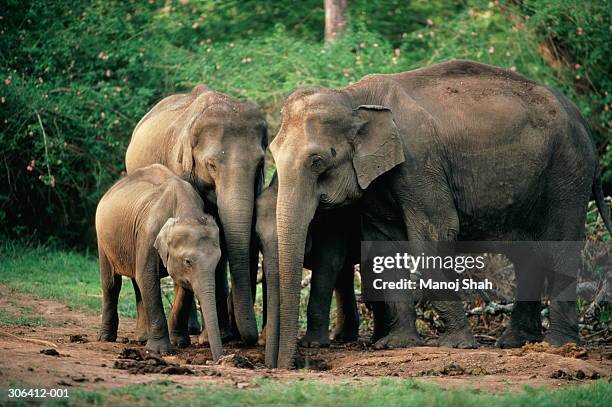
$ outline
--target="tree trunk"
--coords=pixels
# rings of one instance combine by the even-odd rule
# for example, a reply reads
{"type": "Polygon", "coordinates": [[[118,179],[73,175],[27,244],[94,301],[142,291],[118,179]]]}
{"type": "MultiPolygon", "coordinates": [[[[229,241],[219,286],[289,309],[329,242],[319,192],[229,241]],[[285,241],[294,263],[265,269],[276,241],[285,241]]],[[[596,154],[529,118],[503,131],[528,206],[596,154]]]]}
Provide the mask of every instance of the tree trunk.
{"type": "Polygon", "coordinates": [[[334,40],[343,34],[346,28],[347,22],[347,4],[348,0],[324,0],[325,16],[325,40],[329,42],[334,40]]]}

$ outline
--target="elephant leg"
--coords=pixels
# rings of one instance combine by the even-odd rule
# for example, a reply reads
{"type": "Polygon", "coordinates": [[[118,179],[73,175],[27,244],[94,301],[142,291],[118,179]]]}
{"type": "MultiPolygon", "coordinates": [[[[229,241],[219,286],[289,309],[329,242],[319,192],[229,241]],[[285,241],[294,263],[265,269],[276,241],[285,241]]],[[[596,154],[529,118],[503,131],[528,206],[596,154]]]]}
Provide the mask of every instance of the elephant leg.
{"type": "Polygon", "coordinates": [[[464,349],[469,349],[476,348],[477,344],[466,316],[463,304],[459,301],[434,301],[433,306],[443,322],[446,330],[438,340],[438,345],[444,347],[464,349]]]}
{"type": "Polygon", "coordinates": [[[377,301],[375,302],[369,302],[368,307],[372,310],[374,326],[373,331],[370,341],[373,344],[382,338],[388,335],[389,329],[388,316],[385,307],[385,303],[382,301],[377,301]]]}
{"type": "Polygon", "coordinates": [[[98,340],[108,342],[114,342],[117,337],[118,326],[119,322],[117,309],[118,301],[122,283],[122,276],[114,273],[111,265],[103,250],[99,249],[99,262],[101,282],[103,293],[103,301],[102,322],[99,335],[98,340]]]}
{"type": "Polygon", "coordinates": [[[516,297],[511,316],[510,322],[496,342],[496,346],[502,348],[514,348],[523,346],[526,342],[540,342],[543,338],[541,331],[541,305],[540,298],[543,287],[545,274],[543,264],[533,262],[532,259],[525,256],[511,256],[511,260],[515,267],[516,289],[516,297]]]}
{"type": "Polygon", "coordinates": [[[580,249],[575,247],[572,242],[568,242],[568,246],[573,246],[561,251],[557,254],[551,271],[548,275],[548,279],[550,290],[550,301],[549,310],[550,326],[544,337],[544,341],[554,346],[559,346],[566,343],[581,343],[579,332],[578,319],[576,307],[576,278],[580,263],[580,249]]]}
{"type": "Polygon", "coordinates": [[[174,301],[172,305],[170,318],[169,319],[169,328],[170,340],[172,344],[180,348],[184,348],[190,345],[190,340],[188,322],[194,300],[193,292],[182,287],[174,285],[174,301]]]}
{"type": "MultiPolygon", "coordinates": [[[[426,202],[433,202],[436,206],[420,211],[412,212],[412,203],[403,201],[401,205],[403,209],[403,218],[407,228],[408,240],[414,242],[424,241],[435,242],[450,242],[454,241],[459,230],[459,219],[455,208],[453,199],[443,191],[434,191],[434,195],[421,198],[426,202]]],[[[455,348],[476,348],[477,344],[472,331],[464,309],[463,303],[458,298],[450,301],[432,301],[432,305],[445,325],[445,331],[440,337],[438,341],[439,346],[455,348]]],[[[450,276],[446,278],[452,281],[456,276],[450,276]]],[[[435,273],[437,271],[429,271],[435,273]]],[[[449,298],[453,298],[452,294],[449,298]]]]}
{"type": "Polygon", "coordinates": [[[335,283],[338,273],[338,268],[323,259],[317,266],[312,268],[311,288],[309,298],[307,310],[307,332],[299,341],[299,346],[312,348],[317,347],[326,347],[330,345],[329,332],[329,318],[332,296],[335,283]]]}
{"type": "Polygon", "coordinates": [[[333,340],[340,342],[353,342],[358,340],[359,334],[359,314],[357,306],[354,288],[354,265],[346,262],[336,282],[335,291],[337,310],[336,326],[332,335],[333,340]]]}
{"type": "Polygon", "coordinates": [[[139,288],[134,278],[131,279],[134,291],[136,302],[137,319],[136,326],[135,337],[135,341],[144,343],[148,338],[148,333],[147,329],[148,325],[146,313],[142,300],[142,296],[139,288]]]}
{"type": "Polygon", "coordinates": [[[190,304],[189,308],[188,321],[188,333],[191,335],[199,335],[202,331],[198,316],[197,306],[194,298],[190,304]]]}
{"type": "Polygon", "coordinates": [[[136,259],[136,282],[141,291],[143,304],[147,315],[149,336],[145,348],[152,352],[160,354],[169,354],[175,352],[174,346],[170,343],[168,331],[168,325],[164,313],[158,269],[158,258],[157,254],[148,254],[136,259]]]}

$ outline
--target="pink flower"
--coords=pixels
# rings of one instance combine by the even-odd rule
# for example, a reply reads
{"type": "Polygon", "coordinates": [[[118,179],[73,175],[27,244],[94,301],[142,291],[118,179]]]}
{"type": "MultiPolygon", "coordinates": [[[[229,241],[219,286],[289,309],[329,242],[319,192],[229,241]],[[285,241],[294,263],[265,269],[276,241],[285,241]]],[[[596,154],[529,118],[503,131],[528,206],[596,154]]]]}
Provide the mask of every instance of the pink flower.
{"type": "Polygon", "coordinates": [[[579,64],[575,64],[575,69],[580,69],[581,67],[581,65],[579,64]]]}
{"type": "Polygon", "coordinates": [[[426,20],[426,24],[430,26],[434,24],[434,22],[430,19],[429,18],[426,20]]]}
{"type": "Polygon", "coordinates": [[[7,77],[4,81],[5,85],[7,85],[7,86],[11,84],[12,82],[12,77],[11,76],[7,77]]]}
{"type": "Polygon", "coordinates": [[[495,52],[495,48],[494,47],[490,47],[488,50],[489,55],[490,54],[493,54],[495,52]]]}
{"type": "Polygon", "coordinates": [[[106,53],[102,52],[100,52],[98,56],[99,59],[102,60],[106,60],[108,59],[108,55],[106,53]]]}
{"type": "Polygon", "coordinates": [[[0,99],[0,103],[3,104],[7,103],[6,102],[6,101],[5,97],[1,97],[0,99]]]}
{"type": "Polygon", "coordinates": [[[517,68],[514,66],[513,66],[509,69],[513,72],[516,72],[517,68]]]}
{"type": "Polygon", "coordinates": [[[396,57],[399,57],[401,53],[400,49],[395,49],[395,51],[394,52],[396,57]]]}
{"type": "Polygon", "coordinates": [[[112,76],[111,75],[111,72],[108,68],[105,72],[105,76],[108,77],[112,76]]]}
{"type": "Polygon", "coordinates": [[[32,166],[28,165],[26,168],[26,169],[28,172],[32,172],[33,168],[32,166]]]}
{"type": "Polygon", "coordinates": [[[35,167],[36,162],[37,161],[33,159],[33,161],[32,159],[29,165],[33,168],[35,167]]]}
{"type": "Polygon", "coordinates": [[[192,26],[192,29],[198,29],[200,26],[199,22],[195,22],[192,26]]]}

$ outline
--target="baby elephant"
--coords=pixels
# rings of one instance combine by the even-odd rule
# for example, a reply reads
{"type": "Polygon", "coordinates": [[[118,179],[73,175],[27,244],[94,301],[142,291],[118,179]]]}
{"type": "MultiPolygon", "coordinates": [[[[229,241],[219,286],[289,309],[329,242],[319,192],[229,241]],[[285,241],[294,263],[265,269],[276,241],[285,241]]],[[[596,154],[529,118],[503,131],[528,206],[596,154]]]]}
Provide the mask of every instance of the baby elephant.
{"type": "Polygon", "coordinates": [[[159,279],[170,274],[177,289],[175,303],[170,320],[170,332],[174,343],[188,344],[187,317],[194,293],[202,307],[213,359],[216,360],[223,354],[215,304],[215,269],[221,255],[219,245],[219,229],[212,217],[204,213],[202,199],[189,183],[179,178],[164,166],[156,164],[136,170],[115,184],[102,198],[97,208],[96,223],[101,280],[103,291],[103,315],[99,340],[104,341],[114,341],[117,336],[118,321],[117,304],[123,275],[133,279],[138,300],[140,295],[143,308],[138,310],[141,318],[145,319],[148,331],[147,350],[158,353],[171,353],[175,350],[171,343],[163,308],[159,279]]]}

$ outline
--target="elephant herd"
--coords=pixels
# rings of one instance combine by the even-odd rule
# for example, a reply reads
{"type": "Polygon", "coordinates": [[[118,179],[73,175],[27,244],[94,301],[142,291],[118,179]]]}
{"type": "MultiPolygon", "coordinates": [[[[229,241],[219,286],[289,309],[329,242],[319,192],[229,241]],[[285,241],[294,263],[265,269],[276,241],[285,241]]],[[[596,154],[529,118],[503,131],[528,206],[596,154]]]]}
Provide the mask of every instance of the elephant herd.
{"type": "MultiPolygon", "coordinates": [[[[209,343],[215,361],[223,354],[222,343],[232,338],[254,345],[259,335],[254,309],[258,257],[263,254],[265,362],[270,367],[292,368],[297,342],[302,269],[312,269],[306,333],[298,342],[306,347],[327,346],[331,296],[336,292],[338,321],[333,338],[345,342],[358,338],[359,321],[353,284],[354,265],[360,262],[360,241],[577,241],[584,240],[586,211],[591,192],[609,231],[612,223],[604,203],[597,158],[587,125],[575,106],[563,95],[511,71],[475,62],[456,60],[398,74],[369,75],[347,88],[298,90],[289,96],[282,107],[280,129],[269,147],[277,168],[269,185],[264,189],[265,152],[268,147],[266,116],[255,104],[236,100],[199,84],[189,93],[165,97],[140,120],[134,131],[125,156],[127,175],[110,188],[99,203],[95,216],[104,307],[99,340],[115,341],[118,327],[117,303],[123,277],[131,277],[137,303],[137,336],[151,352],[164,353],[189,345],[194,298],[200,302],[205,327],[199,341],[209,343]],[[174,280],[175,298],[168,322],[164,314],[159,279],[168,275],[174,280]],[[229,265],[231,292],[225,275],[229,265]]],[[[580,254],[548,251],[537,278],[521,279],[526,269],[522,258],[512,258],[517,276],[517,296],[527,291],[550,293],[550,326],[542,336],[540,301],[516,301],[510,322],[496,345],[508,348],[543,339],[553,345],[579,341],[575,301],[554,299],[566,286],[575,287],[580,254]]],[[[400,302],[374,302],[374,333],[372,339],[375,348],[416,346],[422,343],[415,328],[414,302],[409,298],[400,302]]],[[[438,343],[442,346],[467,348],[476,346],[461,301],[436,301],[432,304],[447,328],[438,343]]]]}

